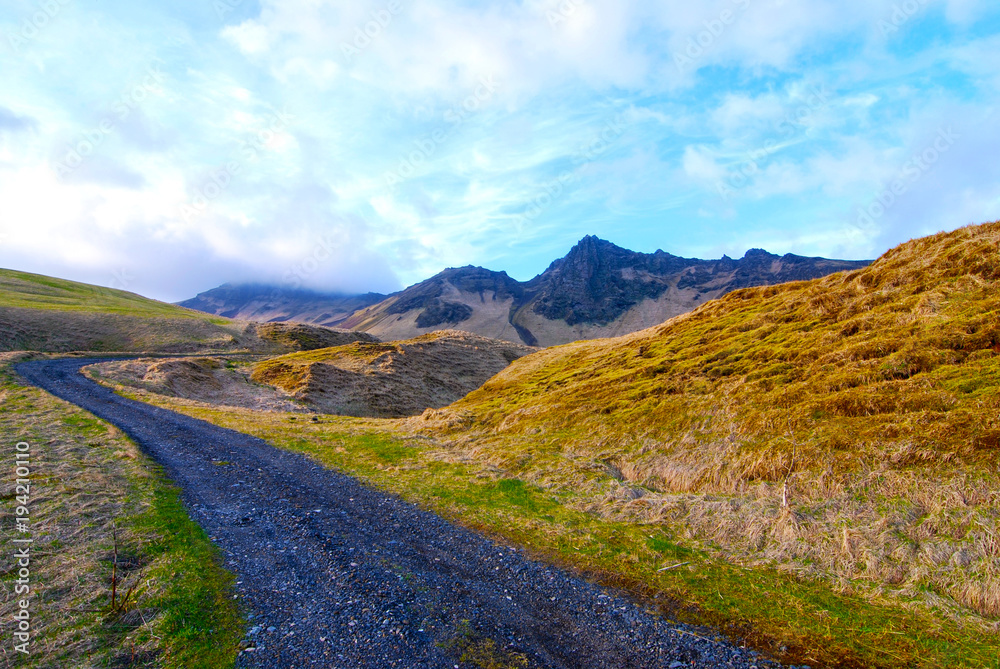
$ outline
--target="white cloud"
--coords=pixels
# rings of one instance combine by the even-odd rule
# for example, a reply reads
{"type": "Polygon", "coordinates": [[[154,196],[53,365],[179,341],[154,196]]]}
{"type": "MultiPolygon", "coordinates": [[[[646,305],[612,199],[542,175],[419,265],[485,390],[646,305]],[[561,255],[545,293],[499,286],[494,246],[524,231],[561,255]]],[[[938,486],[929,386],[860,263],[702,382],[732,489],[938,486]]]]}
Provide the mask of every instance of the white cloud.
{"type": "Polygon", "coordinates": [[[683,159],[683,169],[691,178],[715,182],[725,176],[725,171],[705,147],[689,146],[685,148],[683,159]]]}
{"type": "Polygon", "coordinates": [[[223,38],[233,43],[244,54],[248,56],[256,56],[267,52],[270,47],[269,31],[262,25],[254,21],[247,21],[239,25],[225,27],[221,34],[223,38]]]}

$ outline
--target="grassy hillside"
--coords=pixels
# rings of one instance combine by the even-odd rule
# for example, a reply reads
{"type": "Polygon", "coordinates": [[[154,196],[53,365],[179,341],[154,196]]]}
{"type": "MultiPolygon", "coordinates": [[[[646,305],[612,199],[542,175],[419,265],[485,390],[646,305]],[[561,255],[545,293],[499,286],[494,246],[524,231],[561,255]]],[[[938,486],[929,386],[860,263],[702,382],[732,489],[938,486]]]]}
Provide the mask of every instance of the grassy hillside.
{"type": "Polygon", "coordinates": [[[138,317],[156,317],[206,320],[221,325],[228,323],[228,319],[208,316],[202,313],[150,299],[128,292],[39,275],[9,270],[0,269],[0,307],[15,307],[48,310],[116,314],[138,317]]]}
{"type": "Polygon", "coordinates": [[[311,326],[285,327],[281,324],[256,326],[211,315],[142,297],[132,293],[43,276],[0,269],[0,351],[30,350],[52,352],[78,351],[191,353],[221,351],[229,352],[242,351],[277,353],[300,349],[310,341],[328,342],[344,340],[344,336],[329,329],[311,326]]]}
{"type": "Polygon", "coordinates": [[[609,519],[662,527],[678,538],[732,562],[826,580],[839,591],[925,609],[995,635],[1000,626],[1000,224],[993,223],[913,241],[888,252],[869,268],[813,281],[739,291],[653,329],[623,338],[551,348],[519,361],[451,408],[424,416],[429,432],[450,434],[452,448],[548,490],[574,490],[583,497],[582,507],[609,519]]]}
{"type": "Polygon", "coordinates": [[[707,457],[714,465],[690,482],[730,491],[738,480],[775,480],[818,464],[852,467],[860,445],[907,444],[910,452],[896,461],[994,462],[1000,445],[1000,426],[990,409],[997,398],[1000,339],[1000,223],[914,241],[889,252],[869,268],[812,281],[738,291],[661,326],[628,337],[551,349],[519,362],[454,408],[474,412],[481,425],[500,433],[566,429],[670,440],[655,450],[673,452],[684,437],[696,438],[699,451],[720,436],[730,445],[714,444],[736,458],[707,457]],[[796,463],[789,460],[799,441],[796,463]]]}

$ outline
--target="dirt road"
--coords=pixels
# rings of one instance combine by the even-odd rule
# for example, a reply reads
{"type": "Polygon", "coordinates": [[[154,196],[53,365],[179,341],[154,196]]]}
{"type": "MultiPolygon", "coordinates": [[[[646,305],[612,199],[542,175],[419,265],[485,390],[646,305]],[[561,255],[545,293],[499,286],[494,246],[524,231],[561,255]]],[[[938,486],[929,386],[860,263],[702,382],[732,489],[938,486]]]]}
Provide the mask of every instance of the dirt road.
{"type": "Polygon", "coordinates": [[[22,363],[17,370],[25,379],[119,427],[157,461],[183,490],[183,497],[192,516],[224,552],[227,568],[237,575],[239,595],[252,615],[248,643],[255,650],[241,653],[239,667],[438,668],[501,666],[461,659],[463,646],[515,652],[527,658],[528,665],[508,655],[509,666],[598,669],[773,666],[745,649],[712,640],[648,614],[629,601],[557,569],[551,568],[339,473],[322,468],[308,458],[275,448],[259,439],[121,397],[79,374],[80,367],[95,361],[76,359],[22,363]]]}

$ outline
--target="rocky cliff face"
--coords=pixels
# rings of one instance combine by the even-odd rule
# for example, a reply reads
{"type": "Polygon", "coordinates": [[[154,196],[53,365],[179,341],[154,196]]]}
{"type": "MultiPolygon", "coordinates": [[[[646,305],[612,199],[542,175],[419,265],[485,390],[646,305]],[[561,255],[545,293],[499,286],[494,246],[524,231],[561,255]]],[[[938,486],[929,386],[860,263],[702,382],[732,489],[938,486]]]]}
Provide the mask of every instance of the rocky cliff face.
{"type": "Polygon", "coordinates": [[[792,255],[778,256],[759,249],[750,249],[741,261],[726,257],[712,261],[682,258],[659,250],[651,254],[633,252],[589,235],[576,245],[566,257],[555,262],[543,273],[527,284],[528,304],[533,312],[550,320],[562,320],[569,324],[608,325],[646,300],[657,300],[671,289],[696,291],[699,296],[710,295],[712,299],[726,293],[742,288],[812,279],[839,271],[865,267],[869,263],[810,258],[792,255]]]}
{"type": "MultiPolygon", "coordinates": [[[[740,288],[812,279],[840,271],[864,268],[869,262],[775,255],[753,248],[741,259],[698,260],[679,257],[659,250],[651,254],[633,252],[589,235],[572,248],[567,256],[552,263],[542,274],[527,282],[518,282],[504,273],[473,266],[450,269],[380,301],[369,295],[356,299],[362,304],[357,311],[335,322],[329,320],[331,313],[351,307],[350,297],[334,303],[277,302],[268,313],[281,314],[282,319],[327,324],[370,333],[385,341],[411,338],[432,331],[455,328],[484,336],[537,346],[549,346],[577,340],[622,335],[649,327],[691,310],[702,303],[740,288]],[[320,311],[327,321],[305,319],[319,317],[320,311]],[[300,316],[288,317],[282,314],[294,312],[300,316]]],[[[189,301],[184,306],[201,308],[189,301]]]]}
{"type": "Polygon", "coordinates": [[[414,309],[422,310],[417,322],[420,328],[434,328],[441,325],[462,323],[473,315],[475,309],[463,303],[448,300],[448,295],[454,291],[479,296],[481,302],[485,302],[487,294],[494,301],[523,297],[524,290],[520,283],[512,279],[504,272],[494,272],[482,268],[469,266],[462,268],[446,270],[429,280],[408,288],[398,295],[388,307],[388,314],[403,314],[414,309]]]}
{"type": "Polygon", "coordinates": [[[670,286],[669,278],[684,269],[686,265],[683,259],[661,251],[651,254],[635,253],[593,236],[588,236],[576,245],[565,258],[556,261],[543,273],[527,284],[527,292],[532,295],[528,303],[532,311],[550,320],[562,320],[569,324],[608,324],[644,300],[659,298],[670,286]]]}

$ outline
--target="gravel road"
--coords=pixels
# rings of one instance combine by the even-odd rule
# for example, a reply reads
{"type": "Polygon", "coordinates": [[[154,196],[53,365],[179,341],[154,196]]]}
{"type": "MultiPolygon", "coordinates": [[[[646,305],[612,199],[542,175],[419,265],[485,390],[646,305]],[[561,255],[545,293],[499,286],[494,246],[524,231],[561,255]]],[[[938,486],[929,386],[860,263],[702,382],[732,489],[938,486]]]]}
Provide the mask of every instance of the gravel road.
{"type": "Polygon", "coordinates": [[[227,568],[236,574],[238,594],[249,612],[248,648],[240,654],[237,667],[444,668],[487,666],[462,661],[451,640],[464,637],[490,639],[527,657],[532,667],[597,669],[778,666],[749,651],[697,630],[664,622],[625,598],[546,565],[334,471],[324,469],[306,457],[275,448],[262,440],[119,396],[79,374],[80,367],[97,361],[75,359],[21,363],[16,369],[25,379],[119,427],[159,463],[181,488],[189,512],[223,551],[227,568]]]}

